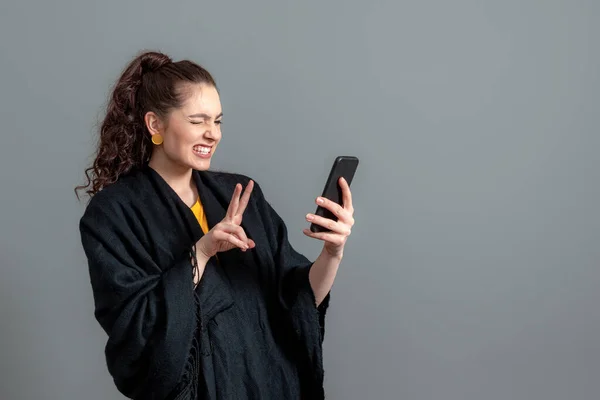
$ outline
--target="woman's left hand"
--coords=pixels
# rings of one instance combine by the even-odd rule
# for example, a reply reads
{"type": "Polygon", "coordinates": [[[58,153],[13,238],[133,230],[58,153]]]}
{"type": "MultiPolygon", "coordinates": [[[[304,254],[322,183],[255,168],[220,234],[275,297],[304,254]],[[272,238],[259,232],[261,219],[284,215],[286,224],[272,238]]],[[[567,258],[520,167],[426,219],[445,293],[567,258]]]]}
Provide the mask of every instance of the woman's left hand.
{"type": "Polygon", "coordinates": [[[342,190],[343,205],[342,206],[326,198],[318,197],[316,201],[318,205],[330,211],[337,217],[337,221],[312,214],[307,214],[306,220],[328,229],[332,232],[319,232],[315,233],[306,228],[302,231],[306,236],[325,241],[323,250],[333,257],[342,257],[345,244],[351,233],[351,229],[355,222],[353,217],[354,211],[352,204],[352,197],[349,185],[344,178],[340,178],[338,182],[342,190]]]}

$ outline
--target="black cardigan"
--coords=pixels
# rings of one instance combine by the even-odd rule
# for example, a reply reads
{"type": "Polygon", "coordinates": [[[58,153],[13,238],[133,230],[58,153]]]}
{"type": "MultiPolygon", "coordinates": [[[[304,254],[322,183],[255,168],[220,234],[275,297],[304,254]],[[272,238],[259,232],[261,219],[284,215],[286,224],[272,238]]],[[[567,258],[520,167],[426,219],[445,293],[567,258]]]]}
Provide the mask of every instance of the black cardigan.
{"type": "MultiPolygon", "coordinates": [[[[228,383],[217,380],[211,355],[215,338],[209,323],[234,305],[232,282],[224,272],[228,264],[254,268],[270,314],[269,320],[260,322],[273,328],[282,347],[291,351],[300,376],[303,399],[324,399],[322,351],[325,313],[329,303],[329,294],[317,309],[307,273],[313,264],[289,244],[285,223],[266,200],[257,182],[242,220],[242,226],[249,237],[255,241],[257,247],[244,253],[237,249],[219,254],[208,262],[198,288],[194,291],[190,253],[192,246],[203,234],[194,214],[157,172],[145,165],[121,178],[92,197],[80,221],[81,241],[87,257],[95,305],[95,317],[108,335],[105,352],[108,369],[119,391],[132,399],[211,399],[223,396],[220,388],[228,383]]],[[[211,228],[224,217],[236,183],[246,185],[250,178],[244,175],[209,171],[192,171],[211,228]]],[[[249,347],[237,351],[255,351],[249,347]]]]}

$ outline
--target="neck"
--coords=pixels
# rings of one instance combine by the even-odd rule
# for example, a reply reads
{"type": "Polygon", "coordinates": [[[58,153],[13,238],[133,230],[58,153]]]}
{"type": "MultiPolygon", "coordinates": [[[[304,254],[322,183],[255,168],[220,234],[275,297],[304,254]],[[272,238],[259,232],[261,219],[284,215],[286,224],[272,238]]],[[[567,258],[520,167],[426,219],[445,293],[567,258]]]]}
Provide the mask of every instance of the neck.
{"type": "Polygon", "coordinates": [[[167,158],[159,151],[155,151],[151,157],[148,164],[151,168],[155,170],[179,196],[185,203],[191,206],[195,202],[196,194],[195,185],[193,184],[192,177],[192,169],[188,167],[177,164],[167,158]]]}

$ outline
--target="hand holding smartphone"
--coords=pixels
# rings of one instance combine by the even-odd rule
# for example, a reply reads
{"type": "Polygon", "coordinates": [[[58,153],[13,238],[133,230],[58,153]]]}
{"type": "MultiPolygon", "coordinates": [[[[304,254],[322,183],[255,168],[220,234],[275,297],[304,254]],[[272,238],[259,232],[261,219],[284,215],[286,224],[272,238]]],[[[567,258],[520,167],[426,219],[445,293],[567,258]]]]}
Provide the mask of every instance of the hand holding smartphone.
{"type": "MultiPolygon", "coordinates": [[[[333,201],[340,205],[343,205],[343,199],[341,187],[340,187],[338,182],[340,177],[343,177],[350,186],[359,162],[358,158],[354,156],[338,156],[335,160],[333,164],[321,196],[333,201]]],[[[337,217],[330,211],[325,208],[318,206],[315,214],[319,216],[331,219],[337,222],[337,217]]],[[[319,225],[312,223],[310,227],[310,232],[329,232],[328,229],[319,225]]]]}

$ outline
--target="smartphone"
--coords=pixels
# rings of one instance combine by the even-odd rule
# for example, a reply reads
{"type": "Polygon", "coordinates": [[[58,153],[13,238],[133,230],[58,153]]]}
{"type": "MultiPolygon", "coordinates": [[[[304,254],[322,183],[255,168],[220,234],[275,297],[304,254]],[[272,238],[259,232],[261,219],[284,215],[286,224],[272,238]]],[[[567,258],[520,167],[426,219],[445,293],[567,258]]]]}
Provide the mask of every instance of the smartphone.
{"type": "MultiPolygon", "coordinates": [[[[321,197],[324,197],[337,203],[338,204],[343,205],[343,201],[342,190],[338,182],[339,178],[343,177],[350,186],[358,165],[359,161],[357,157],[353,156],[338,156],[335,160],[332,166],[321,197]]],[[[325,208],[318,206],[315,214],[319,216],[331,219],[337,222],[337,217],[331,212],[325,208]]],[[[330,230],[314,223],[312,223],[309,229],[313,232],[329,232],[330,230]]]]}

